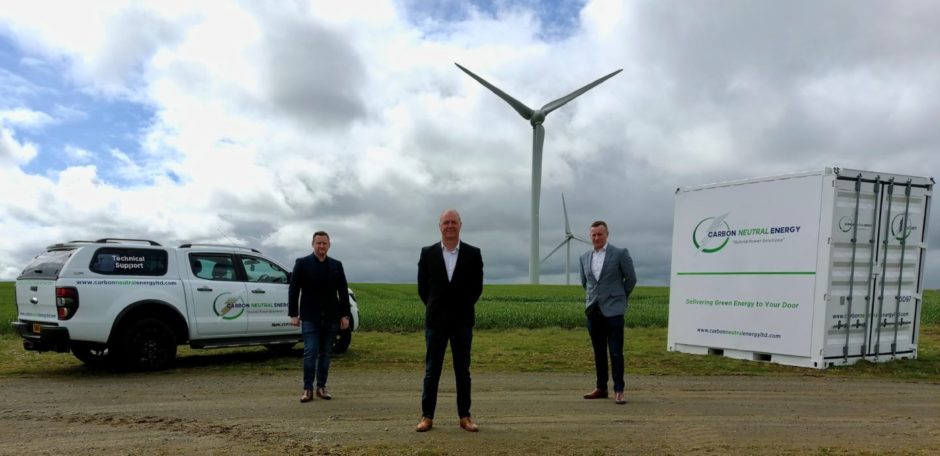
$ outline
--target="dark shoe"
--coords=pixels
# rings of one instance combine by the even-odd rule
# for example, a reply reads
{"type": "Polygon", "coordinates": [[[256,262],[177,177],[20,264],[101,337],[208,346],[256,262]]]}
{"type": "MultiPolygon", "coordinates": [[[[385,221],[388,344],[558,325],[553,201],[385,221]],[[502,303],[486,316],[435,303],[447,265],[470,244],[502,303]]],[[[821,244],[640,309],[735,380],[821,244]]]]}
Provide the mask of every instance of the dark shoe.
{"type": "Polygon", "coordinates": [[[614,395],[615,403],[621,405],[625,404],[626,402],[624,398],[624,394],[621,390],[621,392],[615,392],[614,395]]]}
{"type": "Polygon", "coordinates": [[[595,388],[592,392],[584,395],[584,399],[596,399],[607,398],[609,393],[605,390],[595,388]]]}
{"type": "Polygon", "coordinates": [[[300,399],[300,403],[305,403],[310,401],[313,400],[313,390],[305,389],[300,399]]]}
{"type": "Polygon", "coordinates": [[[467,416],[467,417],[460,418],[460,427],[465,430],[471,432],[479,432],[479,427],[472,421],[471,417],[467,416]]]}
{"type": "Polygon", "coordinates": [[[431,429],[433,425],[433,419],[426,417],[422,417],[415,429],[418,432],[425,432],[431,429]]]}
{"type": "Polygon", "coordinates": [[[327,391],[326,387],[318,387],[316,390],[316,396],[325,400],[331,400],[332,398],[331,394],[327,391]]]}

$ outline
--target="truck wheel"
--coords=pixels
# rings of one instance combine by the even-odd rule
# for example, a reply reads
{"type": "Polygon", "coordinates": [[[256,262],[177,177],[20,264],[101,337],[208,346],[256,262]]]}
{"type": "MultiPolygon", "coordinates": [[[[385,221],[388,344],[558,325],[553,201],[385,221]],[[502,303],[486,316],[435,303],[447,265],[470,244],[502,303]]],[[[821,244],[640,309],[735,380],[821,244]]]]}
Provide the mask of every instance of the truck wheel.
{"type": "Polygon", "coordinates": [[[348,331],[339,331],[334,339],[332,349],[332,353],[336,354],[340,354],[345,353],[350,345],[352,332],[347,330],[348,331]]]}
{"type": "Polygon", "coordinates": [[[124,333],[123,342],[123,359],[125,366],[133,370],[155,371],[165,369],[176,358],[177,344],[172,329],[162,320],[155,318],[144,318],[130,325],[124,333]]]}
{"type": "Polygon", "coordinates": [[[71,350],[74,356],[85,364],[89,366],[98,368],[111,366],[113,360],[110,351],[106,346],[102,347],[84,343],[74,342],[71,345],[71,350]]]}

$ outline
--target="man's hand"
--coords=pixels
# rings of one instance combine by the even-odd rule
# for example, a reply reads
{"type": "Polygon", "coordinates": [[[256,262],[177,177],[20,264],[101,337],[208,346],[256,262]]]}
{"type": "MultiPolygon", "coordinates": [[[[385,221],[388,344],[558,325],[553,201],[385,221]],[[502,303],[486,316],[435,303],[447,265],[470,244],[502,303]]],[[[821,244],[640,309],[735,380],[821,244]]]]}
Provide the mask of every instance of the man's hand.
{"type": "Polygon", "coordinates": [[[340,323],[340,329],[343,330],[347,330],[349,327],[350,322],[349,317],[345,316],[341,318],[340,323]]]}
{"type": "Polygon", "coordinates": [[[293,326],[298,327],[300,326],[300,321],[299,317],[291,317],[291,322],[289,323],[293,326]]]}

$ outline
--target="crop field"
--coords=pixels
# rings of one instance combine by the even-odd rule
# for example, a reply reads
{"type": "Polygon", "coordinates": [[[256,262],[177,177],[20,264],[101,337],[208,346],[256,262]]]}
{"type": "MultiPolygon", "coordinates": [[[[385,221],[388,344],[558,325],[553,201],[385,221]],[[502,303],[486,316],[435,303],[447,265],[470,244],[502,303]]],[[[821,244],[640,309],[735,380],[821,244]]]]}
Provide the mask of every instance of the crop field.
{"type": "MultiPolygon", "coordinates": [[[[476,326],[480,329],[529,329],[555,327],[568,329],[585,326],[584,310],[584,291],[578,286],[550,285],[487,285],[476,307],[477,317],[476,326]]],[[[370,330],[396,332],[417,331],[423,329],[424,307],[417,295],[416,284],[354,284],[354,289],[362,311],[362,327],[370,330]]],[[[628,327],[666,327],[668,323],[668,287],[637,287],[632,296],[626,323],[628,327]]]]}

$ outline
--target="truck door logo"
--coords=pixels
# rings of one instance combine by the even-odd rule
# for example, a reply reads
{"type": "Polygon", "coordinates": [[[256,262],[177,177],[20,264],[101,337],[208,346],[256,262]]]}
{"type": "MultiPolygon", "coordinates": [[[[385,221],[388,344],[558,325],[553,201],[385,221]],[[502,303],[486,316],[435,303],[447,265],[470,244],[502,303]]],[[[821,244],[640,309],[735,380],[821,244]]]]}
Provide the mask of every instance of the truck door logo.
{"type": "Polygon", "coordinates": [[[733,233],[725,219],[729,214],[729,212],[718,217],[709,217],[702,220],[695,226],[692,235],[693,244],[697,250],[706,253],[714,253],[719,251],[727,245],[733,233]]]}
{"type": "Polygon", "coordinates": [[[224,292],[217,296],[213,302],[213,312],[219,317],[224,320],[233,320],[238,318],[244,313],[247,306],[244,302],[241,297],[228,292],[224,292]]]}

